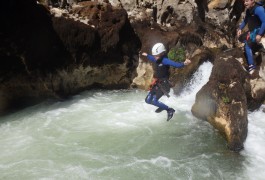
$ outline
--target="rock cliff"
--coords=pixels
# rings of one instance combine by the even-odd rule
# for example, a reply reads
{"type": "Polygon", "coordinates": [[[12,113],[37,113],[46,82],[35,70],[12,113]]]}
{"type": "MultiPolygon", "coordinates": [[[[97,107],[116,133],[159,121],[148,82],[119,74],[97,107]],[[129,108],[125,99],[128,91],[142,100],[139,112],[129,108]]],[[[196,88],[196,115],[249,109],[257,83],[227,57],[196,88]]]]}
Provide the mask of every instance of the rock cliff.
{"type": "Polygon", "coordinates": [[[61,9],[51,9],[40,4],[34,0],[18,1],[20,0],[4,1],[5,10],[1,12],[1,21],[4,28],[0,32],[1,40],[0,52],[1,62],[1,79],[0,92],[1,96],[0,107],[0,114],[4,113],[18,107],[24,107],[48,98],[63,98],[91,88],[127,88],[130,86],[136,67],[138,59],[137,57],[141,43],[130,24],[126,11],[122,8],[114,9],[109,3],[83,2],[71,9],[71,13],[65,11],[61,9]]]}

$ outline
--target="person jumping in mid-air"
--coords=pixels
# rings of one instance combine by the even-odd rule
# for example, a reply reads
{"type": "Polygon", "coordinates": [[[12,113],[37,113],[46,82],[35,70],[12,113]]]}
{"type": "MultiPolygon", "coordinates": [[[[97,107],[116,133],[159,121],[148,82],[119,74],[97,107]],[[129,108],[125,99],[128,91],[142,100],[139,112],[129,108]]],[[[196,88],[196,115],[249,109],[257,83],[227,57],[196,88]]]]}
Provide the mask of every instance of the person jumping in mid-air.
{"type": "Polygon", "coordinates": [[[150,55],[145,52],[142,53],[142,55],[147,57],[147,59],[151,61],[154,65],[154,80],[152,84],[149,92],[145,100],[146,103],[151,104],[157,107],[158,107],[155,112],[159,113],[166,109],[167,113],[167,121],[168,121],[172,118],[175,111],[174,109],[169,107],[163,103],[158,100],[164,95],[166,95],[169,97],[168,93],[170,92],[170,88],[172,87],[171,83],[169,81],[169,67],[172,66],[176,68],[181,68],[191,63],[192,62],[188,59],[187,59],[183,62],[175,62],[166,57],[166,50],[165,46],[161,43],[157,43],[153,46],[152,51],[152,55],[150,55]]]}
{"type": "Polygon", "coordinates": [[[239,37],[239,41],[243,42],[245,44],[244,48],[248,65],[247,69],[251,75],[256,67],[254,63],[253,56],[253,50],[263,48],[261,44],[260,43],[261,39],[265,32],[265,12],[263,7],[255,3],[255,0],[244,0],[244,4],[247,10],[246,11],[246,15],[243,21],[240,25],[237,31],[237,36],[239,37]],[[248,23],[248,31],[247,32],[242,34],[242,30],[248,23]]]}

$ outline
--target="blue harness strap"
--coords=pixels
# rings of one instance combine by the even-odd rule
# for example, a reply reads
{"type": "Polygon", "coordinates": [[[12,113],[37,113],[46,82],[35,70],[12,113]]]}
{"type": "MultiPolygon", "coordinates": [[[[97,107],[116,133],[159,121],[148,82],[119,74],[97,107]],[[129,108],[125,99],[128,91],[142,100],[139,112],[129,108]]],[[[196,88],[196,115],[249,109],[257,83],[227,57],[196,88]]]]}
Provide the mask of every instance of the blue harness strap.
{"type": "Polygon", "coordinates": [[[256,37],[260,29],[261,28],[258,28],[254,29],[254,30],[250,32],[250,38],[251,42],[256,42],[256,37]]]}

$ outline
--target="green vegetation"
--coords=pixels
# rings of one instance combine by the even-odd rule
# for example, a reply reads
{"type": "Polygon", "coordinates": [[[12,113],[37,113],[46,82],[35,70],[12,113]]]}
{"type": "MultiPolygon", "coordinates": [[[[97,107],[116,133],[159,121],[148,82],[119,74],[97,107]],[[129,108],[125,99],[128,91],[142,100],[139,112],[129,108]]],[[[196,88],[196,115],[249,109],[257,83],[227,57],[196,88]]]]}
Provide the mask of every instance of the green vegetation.
{"type": "Polygon", "coordinates": [[[172,61],[184,62],[186,58],[186,53],[184,48],[182,47],[178,47],[180,48],[173,47],[175,48],[171,48],[168,53],[167,55],[169,59],[174,60],[172,61]]]}
{"type": "Polygon", "coordinates": [[[219,88],[222,92],[223,96],[221,97],[223,102],[227,104],[231,103],[231,101],[228,96],[227,93],[228,87],[229,86],[223,83],[219,83],[218,89],[219,88]]]}
{"type": "Polygon", "coordinates": [[[227,104],[231,102],[230,101],[229,97],[225,96],[222,97],[223,102],[227,104]]]}

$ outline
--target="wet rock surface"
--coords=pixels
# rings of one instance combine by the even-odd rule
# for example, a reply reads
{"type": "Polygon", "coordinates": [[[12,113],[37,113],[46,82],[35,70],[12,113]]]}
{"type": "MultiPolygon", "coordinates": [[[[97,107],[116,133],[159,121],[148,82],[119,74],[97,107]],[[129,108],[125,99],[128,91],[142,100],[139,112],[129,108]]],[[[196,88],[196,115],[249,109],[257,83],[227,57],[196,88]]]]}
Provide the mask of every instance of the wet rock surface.
{"type": "Polygon", "coordinates": [[[243,148],[243,144],[247,136],[247,126],[248,122],[247,115],[247,99],[245,87],[246,81],[245,81],[247,74],[243,69],[241,63],[235,58],[240,58],[241,50],[236,49],[228,52],[228,51],[220,54],[216,57],[210,78],[207,84],[197,93],[196,97],[196,101],[192,108],[192,112],[195,116],[208,121],[211,124],[223,134],[227,140],[228,146],[231,150],[238,151],[243,148]]]}

